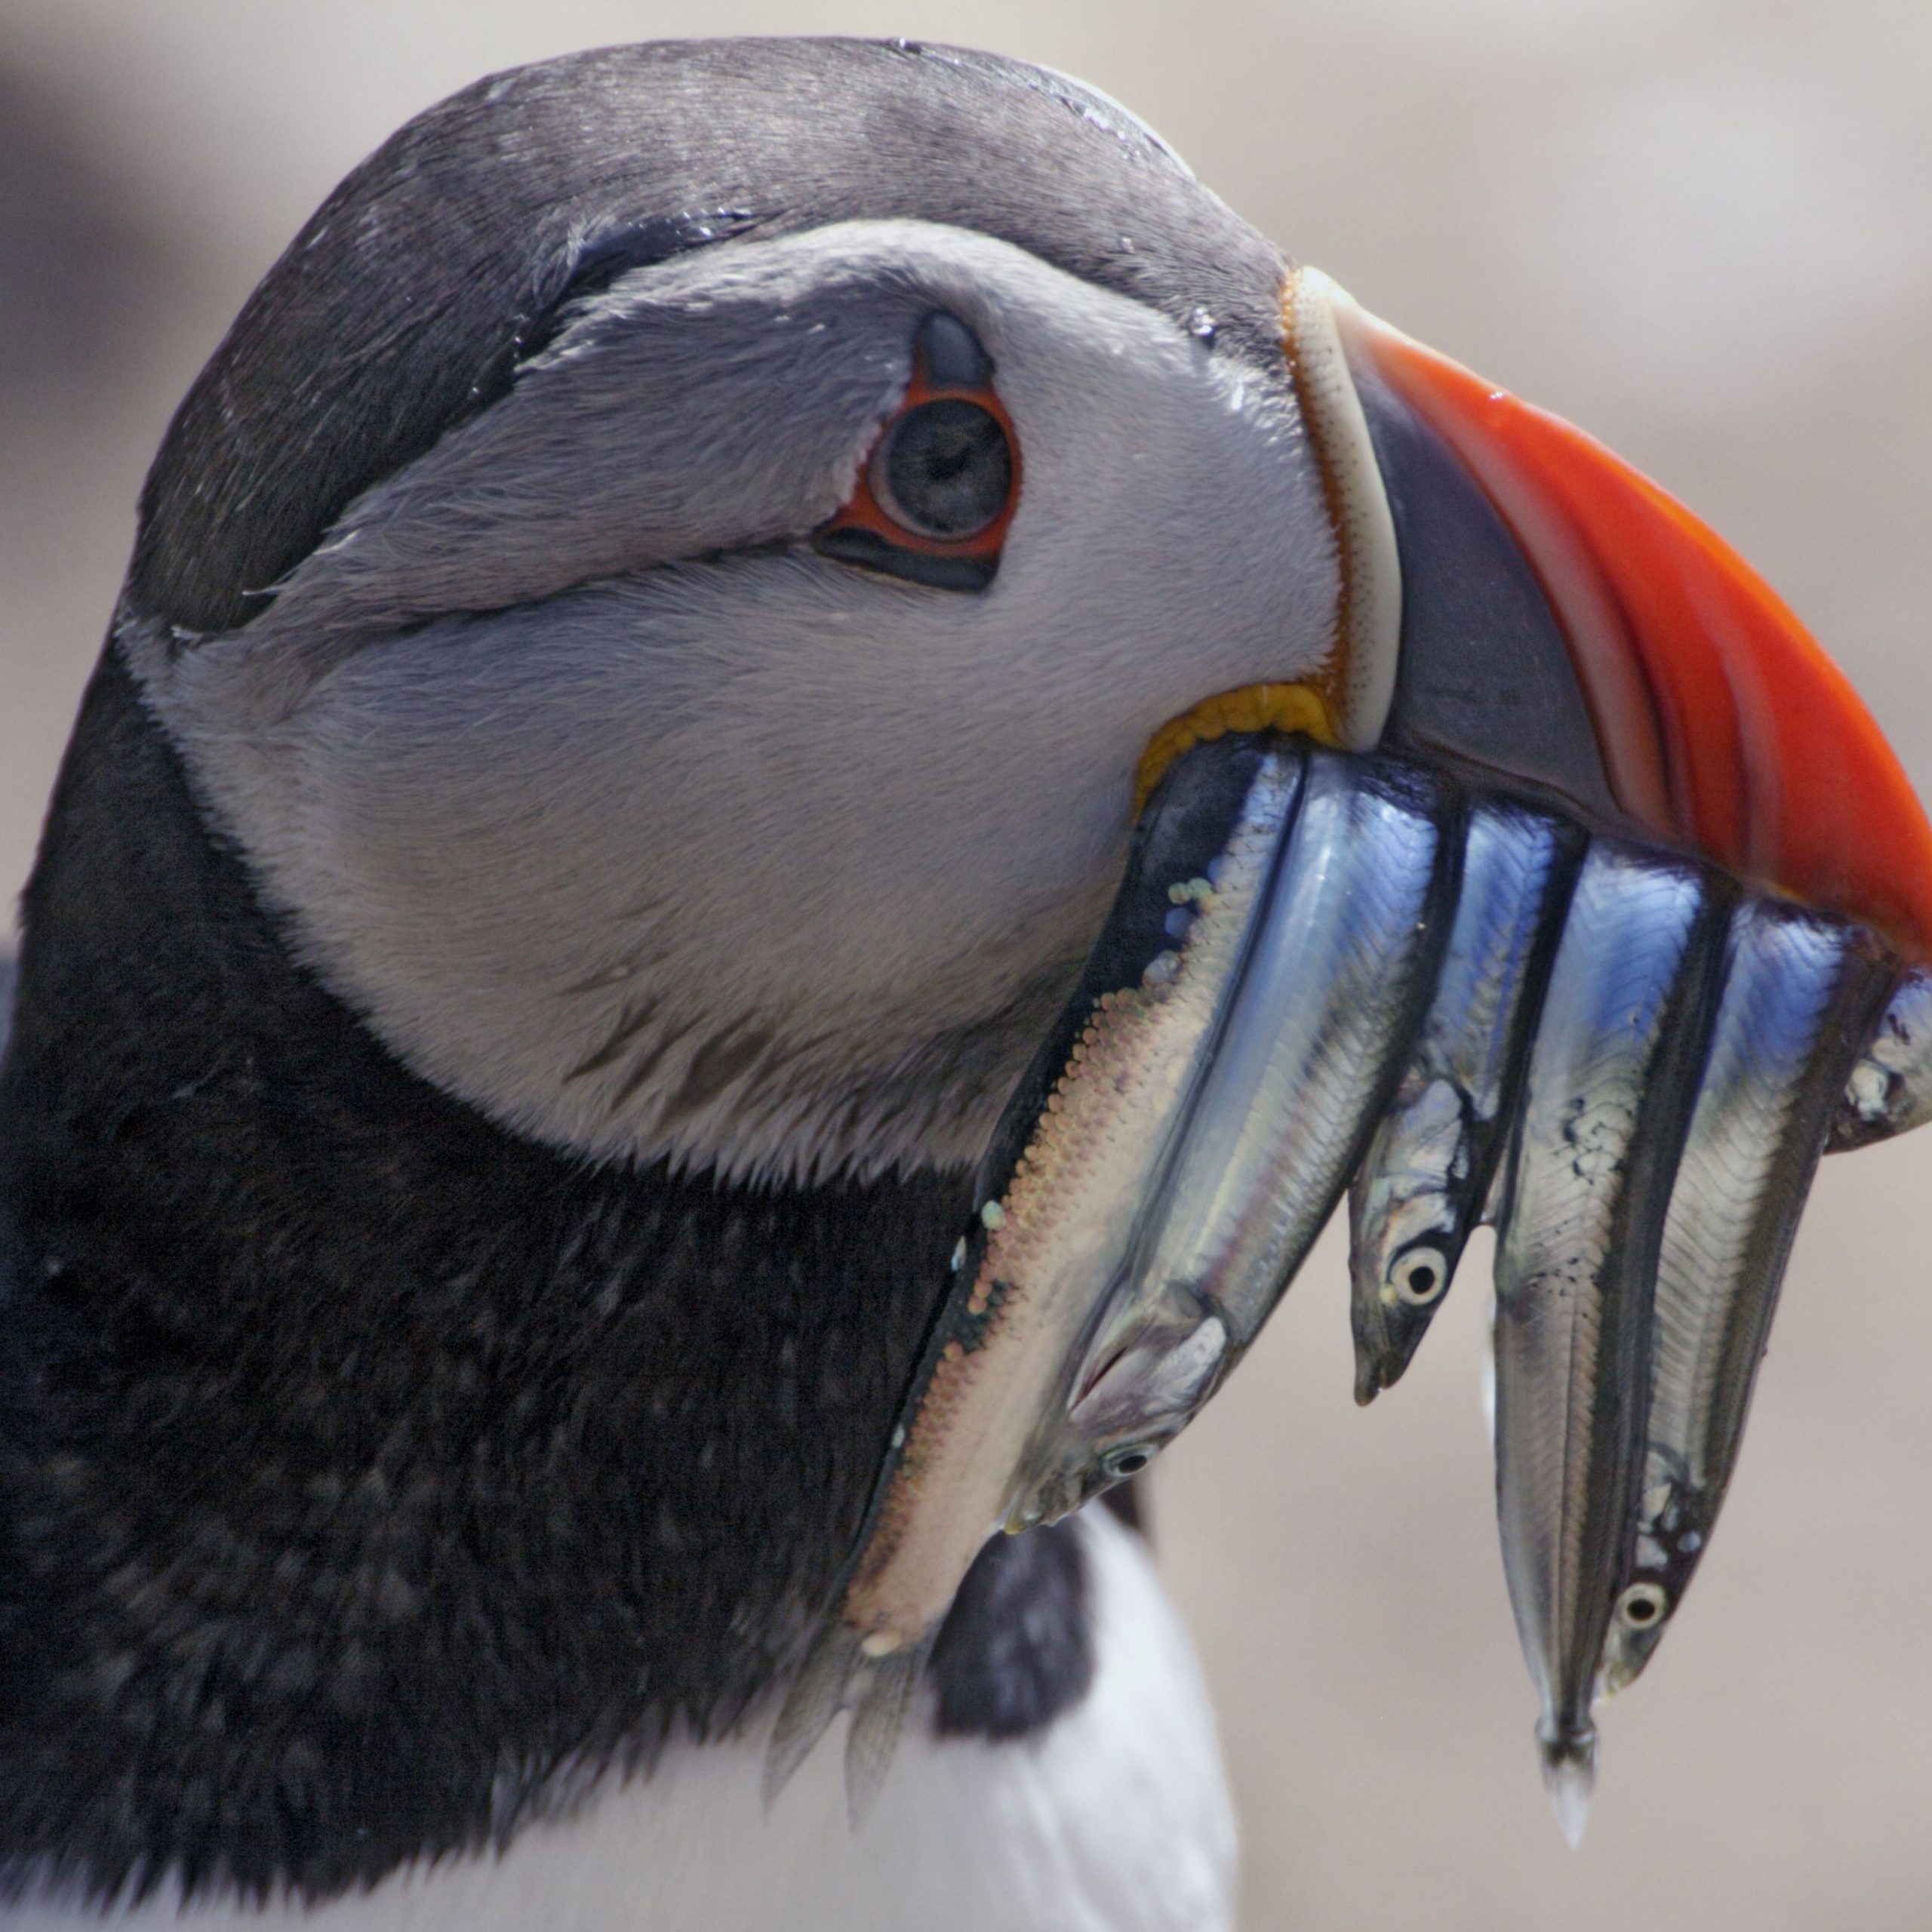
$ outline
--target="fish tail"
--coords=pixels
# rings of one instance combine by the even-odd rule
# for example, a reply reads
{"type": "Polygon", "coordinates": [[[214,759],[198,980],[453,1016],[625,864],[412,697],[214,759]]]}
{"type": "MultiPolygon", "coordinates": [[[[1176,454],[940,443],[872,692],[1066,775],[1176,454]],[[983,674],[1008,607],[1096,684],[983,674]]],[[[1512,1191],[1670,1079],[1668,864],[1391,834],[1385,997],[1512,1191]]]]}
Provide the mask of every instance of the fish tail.
{"type": "Polygon", "coordinates": [[[1580,1844],[1590,1808],[1595,1770],[1597,1735],[1593,1726],[1564,1726],[1546,1721],[1537,1727],[1537,1743],[1543,1781],[1564,1835],[1573,1850],[1580,1844]]]}
{"type": "Polygon", "coordinates": [[[884,1783],[901,1734],[908,1709],[930,1653],[931,1642],[914,1643],[883,1658],[866,1660],[863,1685],[856,1701],[854,1718],[848,1737],[844,1767],[848,1817],[855,1830],[869,1813],[884,1783]]]}
{"type": "Polygon", "coordinates": [[[854,1712],[844,1755],[848,1817],[855,1829],[868,1814],[886,1780],[910,1703],[931,1651],[930,1638],[882,1656],[868,1655],[851,1627],[835,1618],[820,1635],[792,1685],[768,1745],[764,1777],[764,1802],[771,1806],[842,1709],[854,1712]]]}
{"type": "Polygon", "coordinates": [[[866,1664],[857,1635],[835,1616],[827,1621],[792,1685],[768,1742],[763,1780],[764,1802],[769,1809],[820,1740],[838,1712],[851,1703],[853,1684],[866,1664]]]}

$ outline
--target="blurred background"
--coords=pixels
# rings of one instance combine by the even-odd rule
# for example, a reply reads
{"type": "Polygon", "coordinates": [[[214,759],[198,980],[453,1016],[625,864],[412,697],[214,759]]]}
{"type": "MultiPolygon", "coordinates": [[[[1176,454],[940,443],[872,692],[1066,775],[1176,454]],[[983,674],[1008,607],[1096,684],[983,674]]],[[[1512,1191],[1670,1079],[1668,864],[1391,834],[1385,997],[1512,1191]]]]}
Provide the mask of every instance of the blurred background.
{"type": "MultiPolygon", "coordinates": [[[[1932,796],[1932,565],[1926,482],[1932,442],[1932,8],[1905,0],[0,0],[0,891],[24,879],[48,785],[125,561],[140,478],[173,406],[254,280],[334,180],[402,118],[485,71],[589,44],[707,32],[841,32],[958,39],[1069,70],[1137,109],[1241,213],[1407,329],[1590,428],[1687,500],[1756,560],[1863,688],[1921,788],[1932,796]]],[[[1804,1229],[1724,1525],[1687,1607],[1642,1684],[1607,1711],[1597,1810],[1580,1853],[1564,1849],[1535,1774],[1531,1698],[1503,1590],[1479,1395],[1487,1249],[1472,1257],[1411,1377],[1365,1414],[1352,1405],[1343,1245],[1331,1231],[1250,1364],[1161,1468],[1155,1502],[1161,1561],[1201,1642],[1244,1820],[1248,1927],[1459,1932],[1922,1928],[1931,1922],[1932,1247],[1932,1135],[1826,1164],[1804,1229]]]]}

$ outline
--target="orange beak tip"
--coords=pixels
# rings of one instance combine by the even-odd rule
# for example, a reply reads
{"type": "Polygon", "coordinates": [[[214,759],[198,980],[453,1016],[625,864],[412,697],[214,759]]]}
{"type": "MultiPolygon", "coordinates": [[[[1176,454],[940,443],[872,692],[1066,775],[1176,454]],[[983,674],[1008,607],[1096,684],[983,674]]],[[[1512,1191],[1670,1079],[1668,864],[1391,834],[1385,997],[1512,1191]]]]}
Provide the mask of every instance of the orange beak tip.
{"type": "Polygon", "coordinates": [[[1626,827],[1702,855],[1749,883],[1869,924],[1908,961],[1932,962],[1932,828],[1896,756],[1849,681],[1756,571],[1685,507],[1578,428],[1528,405],[1371,316],[1337,293],[1336,314],[1392,506],[1402,580],[1399,667],[1390,721],[1394,733],[1553,786],[1593,814],[1607,802],[1626,827]]]}

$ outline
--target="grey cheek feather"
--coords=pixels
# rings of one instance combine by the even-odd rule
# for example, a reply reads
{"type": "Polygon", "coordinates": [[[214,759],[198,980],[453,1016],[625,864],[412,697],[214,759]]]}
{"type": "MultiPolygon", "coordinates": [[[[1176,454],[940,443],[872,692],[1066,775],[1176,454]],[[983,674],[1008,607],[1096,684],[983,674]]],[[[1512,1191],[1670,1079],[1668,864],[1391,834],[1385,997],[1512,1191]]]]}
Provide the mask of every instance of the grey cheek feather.
{"type": "Polygon", "coordinates": [[[910,278],[881,272],[921,224],[854,224],[771,243],[731,245],[626,276],[577,315],[497,406],[453,432],[423,459],[365,494],[276,593],[273,629],[314,639],[349,636],[452,612],[497,609],[659,562],[792,537],[829,516],[853,488],[859,460],[908,380],[913,329],[933,299],[910,278]]]}
{"type": "Polygon", "coordinates": [[[996,769],[996,746],[956,718],[967,703],[936,684],[901,717],[866,684],[904,684],[910,673],[849,620],[883,588],[814,558],[780,555],[678,569],[481,620],[444,620],[343,667],[281,727],[199,747],[194,761],[223,820],[242,825],[311,961],[421,1073],[527,1132],[605,1155],[648,1150],[781,1168],[970,1159],[1063,997],[1112,884],[1106,800],[1059,798],[1075,838],[1027,848],[1023,813],[983,838],[974,830],[975,771],[996,769]]]}
{"type": "Polygon", "coordinates": [[[312,965],[414,1069],[521,1131],[601,1158],[669,1158],[734,1174],[811,1175],[973,1158],[1099,929],[1126,846],[1134,761],[1158,725],[1208,693],[1306,672],[1326,647],[1337,582],[1316,482],[1285,392],[1211,355],[1160,315],[982,236],[886,223],[764,244],[731,244],[617,286],[577,319],[506,399],[358,506],[248,630],[171,654],[152,627],[128,621],[121,644],[217,821],[234,835],[312,965]],[[739,547],[808,528],[839,499],[878,416],[880,374],[932,306],[959,312],[986,340],[1025,450],[1023,497],[998,580],[975,596],[903,586],[791,549],[739,547]],[[682,340],[675,382],[630,358],[633,324],[651,340],[682,340]],[[659,563],[670,544],[737,553],[659,563]]]}

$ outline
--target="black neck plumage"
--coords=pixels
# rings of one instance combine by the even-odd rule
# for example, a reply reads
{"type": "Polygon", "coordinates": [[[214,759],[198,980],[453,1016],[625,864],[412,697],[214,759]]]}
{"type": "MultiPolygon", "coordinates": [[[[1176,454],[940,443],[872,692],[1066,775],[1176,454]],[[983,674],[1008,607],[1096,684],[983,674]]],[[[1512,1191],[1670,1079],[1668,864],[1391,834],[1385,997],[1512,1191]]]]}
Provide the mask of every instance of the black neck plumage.
{"type": "MultiPolygon", "coordinates": [[[[0,1083],[0,1186],[11,1217],[12,1282],[0,1337],[0,1866],[15,1875],[52,1867],[98,1890],[158,1876],[323,1894],[506,1830],[555,1799],[557,1774],[647,1757],[675,1729],[714,1734],[751,1712],[807,1635],[850,1546],[968,1201],[964,1176],[930,1174],[789,1190],[591,1167],[508,1134],[411,1075],[291,958],[235,858],[206,828],[172,754],[111,651],[89,689],[29,892],[15,1027],[0,1083]]],[[[994,1546],[966,1598],[1013,1620],[1014,1590],[1038,1605],[1044,1647],[949,1632],[940,1718],[958,1730],[1024,1730],[1084,1689],[1088,1666],[1077,1543],[1035,1537],[994,1546]]]]}

